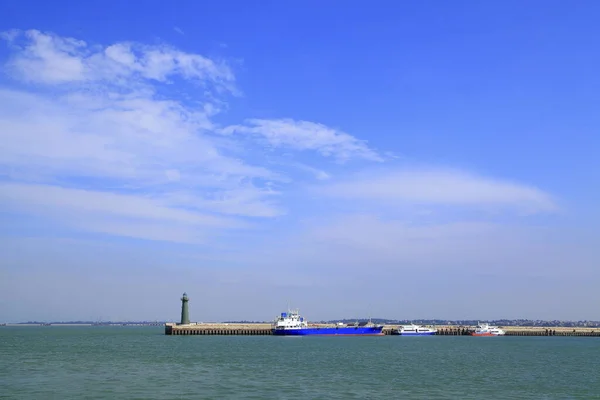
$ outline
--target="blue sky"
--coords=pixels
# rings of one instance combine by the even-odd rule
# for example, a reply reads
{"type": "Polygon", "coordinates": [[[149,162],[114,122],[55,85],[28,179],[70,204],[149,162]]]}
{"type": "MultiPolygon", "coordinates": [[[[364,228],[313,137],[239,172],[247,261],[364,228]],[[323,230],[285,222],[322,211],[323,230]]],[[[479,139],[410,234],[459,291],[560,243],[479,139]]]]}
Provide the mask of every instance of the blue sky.
{"type": "Polygon", "coordinates": [[[264,2],[251,5],[244,2],[147,2],[145,7],[119,2],[46,2],[6,1],[0,5],[0,230],[0,320],[133,319],[177,319],[180,293],[188,291],[193,320],[269,319],[289,305],[299,307],[309,320],[373,315],[391,318],[528,318],[599,319],[598,298],[600,143],[598,21],[600,6],[595,2],[457,2],[298,3],[264,2]]]}

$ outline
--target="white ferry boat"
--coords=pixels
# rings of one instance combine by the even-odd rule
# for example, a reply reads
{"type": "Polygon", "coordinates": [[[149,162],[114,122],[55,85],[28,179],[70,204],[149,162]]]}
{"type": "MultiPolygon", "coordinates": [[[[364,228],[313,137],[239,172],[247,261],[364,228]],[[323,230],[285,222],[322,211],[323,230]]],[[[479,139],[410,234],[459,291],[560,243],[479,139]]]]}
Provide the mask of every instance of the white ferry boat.
{"type": "Polygon", "coordinates": [[[409,325],[403,325],[397,330],[397,334],[403,336],[428,336],[437,334],[437,329],[427,327],[419,325],[411,324],[409,325]]]}
{"type": "Polygon", "coordinates": [[[505,331],[495,326],[491,326],[486,323],[478,323],[478,324],[474,332],[471,333],[472,336],[501,336],[505,335],[505,331]]]}

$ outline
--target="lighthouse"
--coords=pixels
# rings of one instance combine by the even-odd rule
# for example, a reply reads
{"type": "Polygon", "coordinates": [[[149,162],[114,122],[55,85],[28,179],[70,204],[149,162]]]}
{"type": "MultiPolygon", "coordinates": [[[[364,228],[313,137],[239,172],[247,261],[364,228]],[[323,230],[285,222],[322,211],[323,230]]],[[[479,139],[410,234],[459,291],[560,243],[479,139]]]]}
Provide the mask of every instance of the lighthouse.
{"type": "Polygon", "coordinates": [[[189,299],[186,293],[184,292],[183,296],[181,299],[182,303],[181,316],[181,320],[180,325],[190,324],[188,305],[188,303],[189,299]]]}

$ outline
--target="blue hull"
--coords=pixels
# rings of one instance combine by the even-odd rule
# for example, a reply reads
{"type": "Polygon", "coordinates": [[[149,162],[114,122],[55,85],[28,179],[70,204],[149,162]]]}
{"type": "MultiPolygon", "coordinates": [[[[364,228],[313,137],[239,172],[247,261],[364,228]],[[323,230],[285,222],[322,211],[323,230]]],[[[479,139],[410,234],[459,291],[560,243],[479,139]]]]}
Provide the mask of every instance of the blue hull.
{"type": "Polygon", "coordinates": [[[333,327],[290,329],[273,329],[272,331],[273,335],[282,336],[301,336],[324,335],[333,336],[337,335],[342,336],[342,335],[349,336],[364,336],[383,335],[383,326],[379,327],[333,327]]]}

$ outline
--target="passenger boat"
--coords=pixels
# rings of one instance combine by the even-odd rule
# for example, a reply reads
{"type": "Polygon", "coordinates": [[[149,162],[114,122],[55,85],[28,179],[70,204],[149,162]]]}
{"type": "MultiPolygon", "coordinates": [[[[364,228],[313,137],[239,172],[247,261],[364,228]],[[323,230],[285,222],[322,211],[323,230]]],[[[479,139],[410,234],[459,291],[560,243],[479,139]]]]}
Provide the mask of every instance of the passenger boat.
{"type": "Polygon", "coordinates": [[[429,336],[437,334],[437,329],[427,327],[419,325],[411,324],[402,326],[396,331],[398,335],[405,336],[429,336]]]}
{"type": "Polygon", "coordinates": [[[505,331],[495,326],[491,326],[486,323],[478,323],[478,324],[474,332],[471,333],[471,336],[501,336],[505,335],[505,331]]]}
{"type": "Polygon", "coordinates": [[[335,326],[309,326],[308,322],[296,310],[282,313],[276,317],[272,324],[272,331],[273,335],[282,336],[310,336],[315,335],[338,336],[378,336],[383,335],[383,325],[375,325],[370,322],[356,323],[351,325],[339,323],[335,326]]]}

